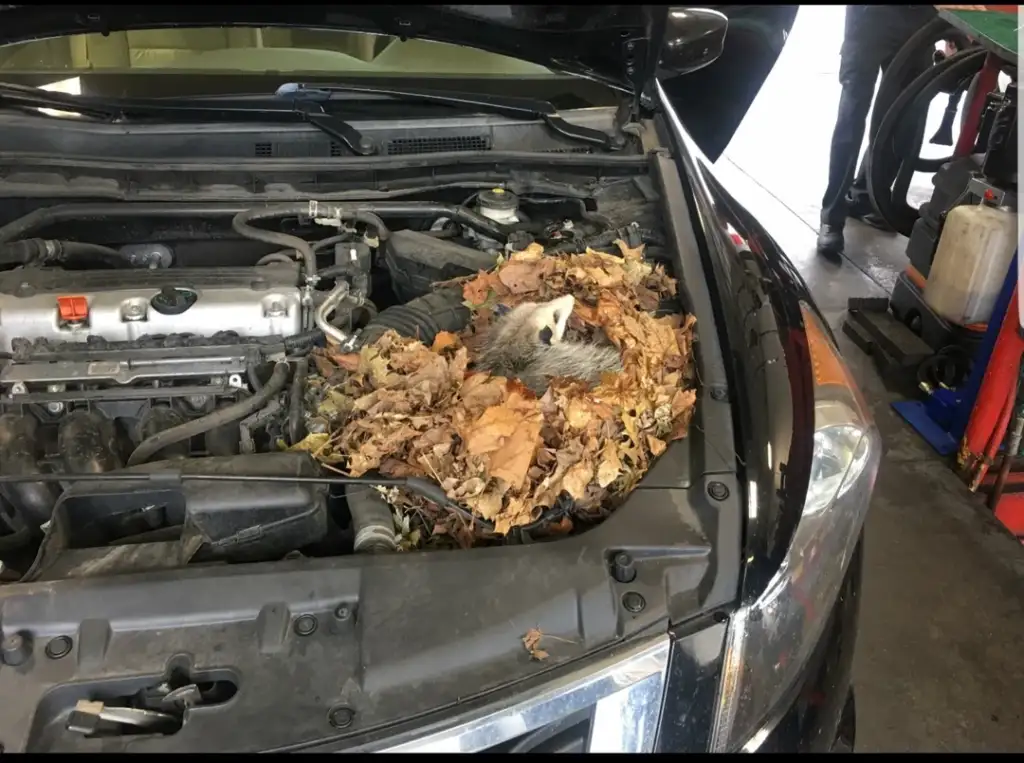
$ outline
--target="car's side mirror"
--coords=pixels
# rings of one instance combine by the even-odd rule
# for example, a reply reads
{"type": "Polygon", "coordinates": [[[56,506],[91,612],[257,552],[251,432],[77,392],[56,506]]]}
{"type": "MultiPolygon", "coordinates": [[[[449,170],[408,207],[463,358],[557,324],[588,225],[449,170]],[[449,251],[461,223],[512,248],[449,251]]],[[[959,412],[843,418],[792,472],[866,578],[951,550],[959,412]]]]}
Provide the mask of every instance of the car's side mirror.
{"type": "Polygon", "coordinates": [[[720,12],[703,8],[672,7],[668,12],[663,46],[659,58],[659,76],[668,78],[698,70],[715,61],[722,53],[728,28],[728,18],[720,12]]]}

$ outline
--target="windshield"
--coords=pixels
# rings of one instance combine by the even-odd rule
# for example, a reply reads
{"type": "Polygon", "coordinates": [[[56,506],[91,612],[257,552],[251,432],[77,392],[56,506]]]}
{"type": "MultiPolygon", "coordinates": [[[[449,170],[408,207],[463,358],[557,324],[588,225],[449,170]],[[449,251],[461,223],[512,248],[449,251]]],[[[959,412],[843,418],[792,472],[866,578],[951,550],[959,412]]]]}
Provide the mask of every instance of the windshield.
{"type": "Polygon", "coordinates": [[[54,74],[62,78],[90,74],[173,73],[193,74],[267,74],[325,76],[400,75],[404,77],[480,77],[549,78],[558,76],[545,67],[504,56],[461,46],[416,39],[402,41],[397,37],[356,32],[270,27],[209,27],[205,28],[133,30],[100,34],[82,34],[28,42],[0,47],[0,79],[14,80],[10,75],[54,74]]]}

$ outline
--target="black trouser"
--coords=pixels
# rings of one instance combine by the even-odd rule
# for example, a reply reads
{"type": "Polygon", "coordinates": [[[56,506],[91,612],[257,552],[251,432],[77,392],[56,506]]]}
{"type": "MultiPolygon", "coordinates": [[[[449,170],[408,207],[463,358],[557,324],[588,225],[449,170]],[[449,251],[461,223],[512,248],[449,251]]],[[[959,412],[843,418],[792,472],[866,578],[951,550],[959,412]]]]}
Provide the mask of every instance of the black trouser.
{"type": "MultiPolygon", "coordinates": [[[[928,19],[922,15],[920,6],[849,6],[846,12],[846,22],[839,74],[842,92],[831,144],[828,183],[822,202],[821,223],[843,228],[848,210],[848,191],[858,206],[868,206],[865,161],[854,179],[858,155],[863,141],[866,119],[871,106],[879,71],[884,75],[896,54],[905,43],[928,19]]],[[[899,91],[893,96],[875,104],[869,136],[873,136],[899,91]]],[[[916,67],[911,67],[905,85],[926,69],[931,60],[929,51],[916,67]]]]}

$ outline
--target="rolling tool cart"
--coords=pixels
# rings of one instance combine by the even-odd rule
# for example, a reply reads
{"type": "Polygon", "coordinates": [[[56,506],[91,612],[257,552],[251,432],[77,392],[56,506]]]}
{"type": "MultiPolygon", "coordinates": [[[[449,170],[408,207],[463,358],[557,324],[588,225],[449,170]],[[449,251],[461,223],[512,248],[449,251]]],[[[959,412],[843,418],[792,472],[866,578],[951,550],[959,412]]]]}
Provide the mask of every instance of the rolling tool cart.
{"type": "Polygon", "coordinates": [[[886,305],[851,303],[844,331],[879,361],[884,375],[918,386],[927,398],[893,404],[895,409],[943,456],[957,452],[1011,299],[1016,310],[1017,185],[1016,6],[1000,6],[998,10],[969,11],[940,6],[940,17],[919,32],[896,57],[880,87],[903,76],[899,69],[925,47],[958,34],[975,43],[933,67],[909,84],[879,124],[868,163],[868,188],[875,211],[895,230],[908,236],[908,267],[900,276],[886,305]],[[954,155],[940,160],[917,159],[929,103],[937,93],[963,91],[973,79],[954,155]],[[906,205],[906,191],[914,171],[935,171],[933,196],[918,212],[906,205]],[[1012,79],[1005,92],[997,92],[999,71],[1006,71],[1012,79]]]}

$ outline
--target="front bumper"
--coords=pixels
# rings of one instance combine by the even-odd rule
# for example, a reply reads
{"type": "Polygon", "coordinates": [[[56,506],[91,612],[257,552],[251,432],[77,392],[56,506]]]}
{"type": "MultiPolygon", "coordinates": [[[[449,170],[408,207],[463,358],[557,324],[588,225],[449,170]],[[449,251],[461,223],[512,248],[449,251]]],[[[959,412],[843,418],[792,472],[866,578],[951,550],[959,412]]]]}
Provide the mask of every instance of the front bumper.
{"type": "MultiPolygon", "coordinates": [[[[851,677],[853,654],[858,625],[863,556],[861,539],[852,557],[838,598],[829,616],[824,631],[796,685],[791,687],[782,706],[776,709],[772,722],[748,743],[747,750],[761,752],[824,752],[852,750],[855,736],[855,721],[851,677]]],[[[716,696],[720,680],[723,648],[719,637],[716,648],[710,654],[709,642],[717,631],[724,635],[724,625],[679,637],[674,642],[657,750],[661,752],[702,752],[708,748],[716,696]]]]}
{"type": "MultiPolygon", "coordinates": [[[[727,618],[715,618],[676,630],[635,647],[616,650],[589,665],[528,690],[426,727],[412,728],[400,738],[386,737],[361,748],[394,751],[597,752],[703,752],[708,750],[723,666],[727,618]]],[[[771,721],[744,749],[759,752],[851,752],[855,735],[851,670],[858,616],[862,555],[859,544],[823,633],[810,658],[771,721]]]]}

